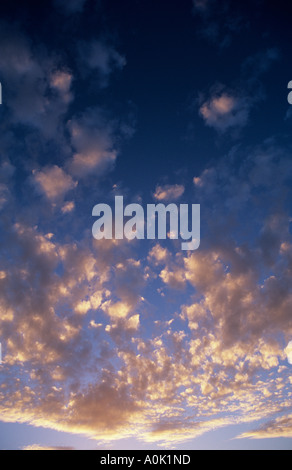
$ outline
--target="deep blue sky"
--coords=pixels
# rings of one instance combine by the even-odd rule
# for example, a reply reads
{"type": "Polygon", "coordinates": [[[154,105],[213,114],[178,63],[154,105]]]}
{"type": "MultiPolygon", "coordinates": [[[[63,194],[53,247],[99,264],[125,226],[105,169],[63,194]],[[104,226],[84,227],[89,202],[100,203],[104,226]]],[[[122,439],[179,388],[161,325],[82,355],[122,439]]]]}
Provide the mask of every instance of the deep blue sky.
{"type": "MultiPolygon", "coordinates": [[[[179,170],[198,172],[213,159],[220,157],[234,143],[230,136],[216,139],[209,129],[204,129],[197,111],[198,92],[206,92],[217,82],[240,89],[246,85],[247,78],[242,70],[243,62],[249,57],[271,47],[279,48],[281,58],[274,69],[265,76],[264,90],[265,100],[253,110],[253,121],[248,123],[244,136],[245,143],[254,143],[284,131],[289,132],[289,126],[278,117],[286,108],[286,89],[290,66],[289,55],[289,39],[290,31],[289,16],[277,1],[277,6],[269,2],[236,2],[226,15],[239,16],[243,25],[240,32],[232,31],[229,46],[216,47],[216,41],[204,40],[200,15],[192,14],[192,1],[181,2],[174,0],[166,6],[163,2],[126,1],[122,2],[106,2],[87,1],[83,15],[65,17],[52,8],[52,2],[8,2],[1,7],[1,17],[20,25],[40,48],[45,44],[58,54],[75,70],[76,64],[76,45],[80,39],[89,40],[97,36],[116,46],[121,54],[125,54],[127,63],[123,71],[112,78],[110,87],[100,90],[94,76],[77,76],[75,80],[76,98],[71,109],[80,110],[95,103],[105,106],[111,116],[120,119],[126,116],[136,132],[130,142],[124,144],[123,158],[119,159],[116,167],[117,175],[129,184],[133,190],[150,187],[152,175],[152,164],[155,163],[157,179],[179,170]]],[[[214,1],[215,18],[219,18],[222,28],[223,4],[214,1]]]]}
{"type": "MultiPolygon", "coordinates": [[[[232,144],[230,138],[215,139],[208,129],[204,129],[197,112],[196,102],[199,92],[206,92],[216,82],[240,88],[245,86],[246,77],[242,71],[242,64],[249,57],[271,47],[277,47],[281,52],[281,59],[274,70],[266,75],[264,87],[265,101],[253,111],[254,119],[245,130],[244,141],[252,143],[290,129],[278,116],[286,107],[286,88],[289,77],[289,40],[290,30],[289,15],[285,14],[285,8],[268,2],[236,2],[231,11],[232,15],[239,15],[243,24],[241,32],[233,32],[229,46],[219,48],[211,41],[207,41],[202,37],[200,16],[192,14],[192,2],[173,1],[166,6],[163,2],[126,1],[122,2],[104,2],[88,1],[83,15],[66,18],[52,9],[51,2],[12,2],[1,7],[1,17],[20,24],[36,44],[46,44],[65,59],[69,66],[76,67],[74,48],[81,36],[83,41],[98,36],[115,45],[121,54],[125,54],[127,63],[126,67],[112,79],[110,87],[100,91],[93,77],[76,77],[76,99],[73,106],[82,109],[95,103],[104,104],[114,117],[128,116],[135,129],[135,134],[129,143],[125,144],[123,158],[117,161],[117,173],[135,189],[150,183],[152,172],[152,162],[156,164],[156,174],[158,178],[182,168],[199,172],[206,163],[221,156],[232,144]]],[[[219,2],[215,2],[216,15],[222,23],[223,9],[219,2]]]]}

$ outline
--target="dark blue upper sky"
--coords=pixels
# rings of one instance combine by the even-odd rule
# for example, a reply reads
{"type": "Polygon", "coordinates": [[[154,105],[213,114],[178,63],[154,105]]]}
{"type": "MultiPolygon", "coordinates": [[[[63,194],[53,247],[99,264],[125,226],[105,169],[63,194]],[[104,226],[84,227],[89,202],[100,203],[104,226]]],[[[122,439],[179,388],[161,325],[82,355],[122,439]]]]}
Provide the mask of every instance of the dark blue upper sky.
{"type": "Polygon", "coordinates": [[[163,2],[126,0],[122,2],[103,1],[87,1],[83,14],[73,16],[57,13],[51,7],[51,2],[19,2],[5,3],[1,9],[1,16],[19,24],[39,48],[46,44],[76,72],[74,84],[76,95],[74,103],[75,110],[83,111],[85,107],[94,105],[105,106],[111,116],[120,120],[124,118],[136,132],[127,143],[122,144],[123,158],[118,159],[116,167],[117,174],[133,191],[151,186],[152,164],[155,164],[157,178],[169,177],[179,170],[198,172],[210,161],[224,154],[232,145],[244,137],[246,143],[254,143],[270,136],[289,129],[287,123],[278,117],[285,112],[290,63],[289,44],[290,27],[287,7],[261,1],[253,2],[210,2],[213,12],[204,16],[193,7],[191,1],[182,2],[175,0],[167,4],[163,2]],[[235,136],[216,136],[209,128],[205,128],[198,114],[198,98],[200,93],[207,93],[216,82],[235,89],[240,93],[263,93],[264,99],[251,110],[251,118],[243,131],[235,136]],[[114,46],[126,59],[126,67],[110,79],[110,87],[100,89],[97,76],[83,73],[81,67],[76,68],[76,59],[79,66],[81,61],[76,52],[81,37],[83,41],[98,38],[114,46]],[[248,58],[253,57],[270,48],[278,48],[280,57],[272,71],[267,70],[264,77],[255,78],[255,85],[246,84],[253,78],[253,67],[245,71],[243,65],[248,58]],[[213,22],[218,25],[213,35],[207,30],[213,22]]]}

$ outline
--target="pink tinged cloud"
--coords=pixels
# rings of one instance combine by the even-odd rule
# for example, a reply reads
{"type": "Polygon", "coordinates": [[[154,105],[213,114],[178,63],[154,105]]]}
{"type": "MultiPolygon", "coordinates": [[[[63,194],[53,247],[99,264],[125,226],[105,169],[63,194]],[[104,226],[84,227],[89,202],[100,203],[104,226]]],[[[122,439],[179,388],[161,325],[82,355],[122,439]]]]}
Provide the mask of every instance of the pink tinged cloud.
{"type": "Polygon", "coordinates": [[[67,124],[71,135],[71,141],[74,152],[72,159],[68,163],[69,172],[74,176],[81,178],[85,177],[93,172],[99,174],[109,170],[113,165],[117,157],[117,151],[114,144],[114,124],[110,122],[106,122],[99,110],[84,113],[80,118],[74,118],[67,124]]]}
{"type": "MultiPolygon", "coordinates": [[[[34,182],[38,190],[45,195],[47,199],[53,202],[63,199],[66,193],[72,190],[76,187],[78,183],[73,180],[71,176],[67,174],[64,170],[56,165],[51,167],[47,167],[40,171],[35,170],[33,173],[34,182]]],[[[73,209],[72,204],[68,203],[63,207],[63,211],[68,212],[73,209]]]]}
{"type": "Polygon", "coordinates": [[[263,425],[259,428],[242,434],[237,437],[237,439],[247,438],[254,439],[264,439],[287,438],[292,438],[292,415],[282,416],[268,422],[263,425]]]}
{"type": "Polygon", "coordinates": [[[292,341],[290,341],[287,346],[285,350],[286,356],[287,354],[287,361],[288,359],[289,364],[292,364],[292,341]]]}
{"type": "Polygon", "coordinates": [[[237,97],[223,92],[221,95],[212,97],[207,101],[202,104],[199,110],[199,113],[208,127],[212,127],[219,132],[223,133],[232,128],[239,127],[243,127],[247,122],[249,114],[249,107],[243,98],[237,97]]]}
{"type": "Polygon", "coordinates": [[[72,83],[73,77],[70,72],[62,71],[58,71],[51,75],[51,77],[50,86],[58,92],[62,99],[65,103],[69,103],[72,99],[73,97],[70,91],[72,83]]]}
{"type": "Polygon", "coordinates": [[[184,186],[182,185],[174,184],[176,185],[171,185],[157,186],[155,192],[153,196],[156,200],[161,201],[176,200],[180,198],[183,194],[185,190],[184,186]]]}
{"type": "Polygon", "coordinates": [[[73,201],[69,201],[65,203],[64,204],[61,209],[61,211],[63,214],[67,214],[72,212],[73,210],[74,212],[75,207],[75,203],[73,201]]]}

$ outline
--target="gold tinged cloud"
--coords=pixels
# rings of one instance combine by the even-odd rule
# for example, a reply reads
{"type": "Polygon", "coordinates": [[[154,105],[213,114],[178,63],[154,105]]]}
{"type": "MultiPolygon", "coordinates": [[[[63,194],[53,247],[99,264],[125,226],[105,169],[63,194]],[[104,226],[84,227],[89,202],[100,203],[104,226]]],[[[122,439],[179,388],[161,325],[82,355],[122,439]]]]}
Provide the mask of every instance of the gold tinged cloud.
{"type": "Polygon", "coordinates": [[[244,438],[257,439],[286,438],[292,438],[292,415],[290,415],[279,417],[273,420],[266,423],[260,428],[256,430],[243,433],[236,438],[240,439],[244,438]]]}
{"type": "Polygon", "coordinates": [[[169,251],[165,248],[158,244],[156,244],[151,250],[148,257],[150,261],[153,261],[158,264],[166,262],[170,255],[169,251]]]}
{"type": "Polygon", "coordinates": [[[110,317],[111,319],[116,320],[122,318],[122,319],[127,317],[131,310],[131,306],[126,303],[119,301],[115,303],[111,301],[107,301],[103,303],[102,308],[110,317]]]}
{"type": "Polygon", "coordinates": [[[233,97],[226,95],[228,94],[224,94],[219,97],[214,97],[207,105],[206,103],[201,107],[200,111],[203,116],[206,120],[210,120],[212,117],[214,120],[217,115],[223,115],[229,113],[234,109],[235,105],[235,100],[233,97]]]}
{"type": "Polygon", "coordinates": [[[104,291],[97,291],[91,296],[89,300],[83,300],[76,305],[75,308],[76,313],[80,314],[81,315],[85,315],[90,309],[97,310],[102,305],[102,301],[104,297],[104,291]]]}
{"type": "Polygon", "coordinates": [[[288,359],[289,364],[292,364],[292,341],[290,341],[285,349],[285,351],[284,351],[287,356],[287,361],[288,359]]]}
{"type": "Polygon", "coordinates": [[[63,198],[67,192],[73,190],[77,186],[77,182],[74,182],[70,175],[66,174],[64,170],[56,165],[46,168],[40,171],[33,171],[34,180],[38,188],[50,201],[54,202],[58,200],[63,198]]]}
{"type": "Polygon", "coordinates": [[[50,84],[51,88],[55,89],[59,94],[63,102],[68,104],[73,98],[73,96],[70,91],[72,83],[73,77],[69,72],[59,70],[59,71],[54,72],[51,77],[50,84]]]}
{"type": "Polygon", "coordinates": [[[37,444],[31,444],[33,445],[29,445],[22,448],[22,450],[27,451],[58,451],[71,450],[75,450],[71,447],[59,446],[49,446],[37,444]]]}
{"type": "Polygon", "coordinates": [[[158,201],[169,201],[169,200],[173,201],[179,199],[183,194],[185,190],[184,186],[176,184],[176,185],[157,186],[155,192],[152,196],[158,201]]]}
{"type": "Polygon", "coordinates": [[[179,289],[181,289],[185,287],[185,273],[183,269],[176,268],[173,272],[173,270],[166,268],[160,272],[160,277],[164,283],[168,285],[172,288],[179,289]]]}
{"type": "Polygon", "coordinates": [[[140,324],[140,317],[137,313],[136,315],[134,315],[128,319],[127,326],[130,329],[137,330],[140,324]]]}
{"type": "MultiPolygon", "coordinates": [[[[219,236],[215,246],[203,247],[195,253],[175,254],[158,244],[152,245],[144,257],[139,259],[125,243],[109,241],[100,244],[74,241],[59,242],[56,235],[22,222],[14,225],[8,247],[17,263],[1,268],[6,275],[0,279],[1,299],[0,336],[5,354],[1,369],[7,379],[0,387],[0,412],[2,421],[25,423],[88,436],[102,442],[137,436],[143,442],[173,447],[214,429],[233,424],[247,423],[270,418],[271,414],[284,413],[291,404],[291,386],[286,347],[291,337],[291,295],[289,289],[289,246],[277,243],[279,261],[273,273],[261,278],[252,259],[260,253],[260,248],[250,253],[246,247],[222,242],[219,236]],[[172,289],[185,289],[183,303],[170,303],[168,297],[160,299],[159,308],[150,302],[148,294],[154,286],[154,293],[162,286],[166,293],[172,289]],[[284,273],[280,279],[276,269],[284,273]],[[150,323],[153,330],[147,334],[150,323]],[[21,368],[21,375],[14,374],[21,368]]],[[[274,217],[265,223],[265,230],[278,230],[279,218],[274,217]]],[[[277,432],[270,423],[261,433],[267,436],[277,432]]],[[[280,423],[282,435],[289,434],[289,421],[280,423]]],[[[212,171],[201,178],[214,178],[212,171]]]]}
{"type": "Polygon", "coordinates": [[[243,127],[247,122],[249,115],[249,109],[252,103],[245,97],[238,96],[233,92],[229,93],[229,92],[220,91],[212,96],[202,104],[199,110],[199,114],[204,120],[207,126],[212,127],[222,133],[226,132],[228,129],[238,127],[243,127]]]}
{"type": "Polygon", "coordinates": [[[69,201],[67,202],[62,206],[61,211],[63,214],[67,214],[72,212],[75,208],[75,203],[73,201],[69,201]]]}
{"type": "Polygon", "coordinates": [[[70,120],[68,124],[68,128],[71,136],[72,146],[74,150],[73,156],[68,163],[70,174],[79,179],[87,177],[92,172],[99,174],[111,168],[115,162],[117,157],[117,151],[114,147],[114,140],[112,136],[114,131],[114,124],[106,122],[100,110],[96,109],[82,115],[81,117],[70,120]]]}

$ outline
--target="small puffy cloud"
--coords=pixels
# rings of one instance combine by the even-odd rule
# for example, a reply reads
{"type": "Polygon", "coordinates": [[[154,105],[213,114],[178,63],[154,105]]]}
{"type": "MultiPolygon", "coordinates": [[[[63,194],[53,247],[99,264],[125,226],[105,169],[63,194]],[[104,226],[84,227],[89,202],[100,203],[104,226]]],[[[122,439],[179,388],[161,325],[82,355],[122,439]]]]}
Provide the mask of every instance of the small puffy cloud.
{"type": "Polygon", "coordinates": [[[71,73],[64,71],[60,70],[58,71],[53,73],[51,77],[50,84],[51,88],[56,90],[60,95],[65,103],[69,103],[72,99],[72,95],[70,91],[71,89],[72,81],[73,77],[71,73]]]}
{"type": "Polygon", "coordinates": [[[169,251],[165,248],[158,244],[156,244],[151,250],[149,253],[148,258],[150,260],[156,264],[161,264],[165,263],[168,259],[170,255],[169,251]]]}
{"type": "Polygon", "coordinates": [[[69,170],[72,175],[80,178],[85,177],[93,172],[98,173],[102,172],[112,167],[117,157],[117,151],[115,148],[115,140],[114,135],[115,127],[114,123],[106,120],[99,109],[86,111],[82,116],[74,118],[67,124],[71,135],[71,142],[75,152],[72,159],[68,163],[69,170]]]}
{"type": "Polygon", "coordinates": [[[64,204],[61,209],[61,211],[63,214],[67,214],[71,212],[75,209],[75,203],[73,201],[69,201],[65,203],[64,204]]]}
{"type": "Polygon", "coordinates": [[[55,139],[60,131],[60,123],[68,108],[73,96],[70,91],[72,76],[69,71],[63,71],[60,67],[58,61],[55,57],[50,57],[44,46],[42,55],[34,48],[29,39],[14,26],[1,23],[0,40],[1,55],[0,60],[0,73],[6,89],[6,103],[11,115],[11,119],[13,123],[25,125],[41,131],[44,137],[55,139]]]}
{"type": "Polygon", "coordinates": [[[157,186],[154,194],[153,195],[154,198],[159,201],[163,201],[176,200],[180,198],[183,194],[185,190],[185,186],[176,184],[175,185],[171,185],[157,186]]]}
{"type": "Polygon", "coordinates": [[[203,185],[202,180],[200,177],[194,177],[193,180],[193,182],[195,186],[199,186],[199,187],[203,185]]]}
{"type": "Polygon", "coordinates": [[[102,308],[110,317],[112,320],[117,321],[118,319],[122,319],[126,318],[131,311],[131,306],[125,302],[119,301],[115,303],[111,301],[107,301],[103,303],[102,308]]]}
{"type": "Polygon", "coordinates": [[[173,259],[170,252],[165,248],[158,244],[156,244],[150,251],[148,256],[148,260],[155,266],[164,265],[163,269],[160,268],[159,278],[161,279],[164,284],[173,289],[180,290],[184,289],[186,284],[185,269],[183,262],[183,259],[178,253],[173,259]]]}
{"type": "Polygon", "coordinates": [[[207,126],[212,127],[220,133],[223,133],[232,128],[240,128],[245,126],[248,120],[249,114],[249,105],[248,101],[240,97],[224,92],[213,96],[202,104],[199,110],[199,113],[204,120],[207,126]]]}
{"type": "Polygon", "coordinates": [[[161,271],[160,275],[159,275],[163,282],[173,289],[177,289],[179,290],[184,288],[185,286],[185,270],[175,266],[170,266],[172,267],[167,267],[161,271]]]}
{"type": "Polygon", "coordinates": [[[140,316],[137,314],[129,318],[127,324],[128,328],[131,329],[137,330],[140,324],[140,316]]]}
{"type": "Polygon", "coordinates": [[[76,313],[81,314],[79,315],[84,315],[91,309],[97,310],[101,305],[103,297],[103,292],[101,291],[97,291],[88,299],[90,300],[83,300],[78,303],[75,308],[76,313]]]}
{"type": "Polygon", "coordinates": [[[265,98],[264,88],[261,82],[262,75],[264,75],[279,58],[280,54],[277,48],[271,48],[251,55],[242,63],[241,78],[232,89],[227,89],[223,84],[216,84],[211,88],[209,98],[201,96],[199,100],[200,105],[199,114],[204,120],[206,125],[214,128],[218,133],[223,133],[229,130],[242,128],[248,123],[250,112],[257,103],[265,98]]]}
{"type": "Polygon", "coordinates": [[[213,167],[209,169],[205,169],[200,176],[197,176],[193,178],[193,183],[196,188],[203,188],[208,190],[209,187],[209,191],[211,189],[214,184],[214,180],[216,180],[216,172],[213,167]]]}
{"type": "MultiPolygon", "coordinates": [[[[74,182],[71,176],[67,174],[64,170],[56,165],[51,167],[47,167],[42,170],[33,172],[34,181],[37,187],[50,201],[54,202],[63,198],[67,192],[73,189],[77,186],[77,182],[74,182]]],[[[71,206],[69,207],[67,202],[67,211],[74,208],[71,206]]]]}
{"type": "Polygon", "coordinates": [[[139,314],[136,314],[128,318],[116,318],[111,324],[106,326],[105,330],[106,332],[111,334],[112,338],[113,338],[118,335],[119,337],[121,334],[121,332],[126,332],[130,330],[130,331],[135,332],[139,329],[140,323],[140,318],[139,314]]]}

